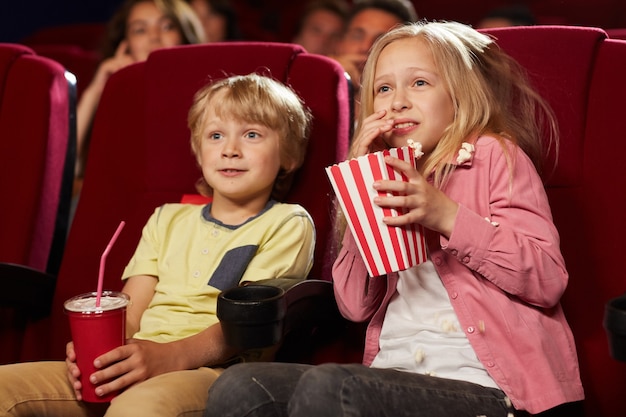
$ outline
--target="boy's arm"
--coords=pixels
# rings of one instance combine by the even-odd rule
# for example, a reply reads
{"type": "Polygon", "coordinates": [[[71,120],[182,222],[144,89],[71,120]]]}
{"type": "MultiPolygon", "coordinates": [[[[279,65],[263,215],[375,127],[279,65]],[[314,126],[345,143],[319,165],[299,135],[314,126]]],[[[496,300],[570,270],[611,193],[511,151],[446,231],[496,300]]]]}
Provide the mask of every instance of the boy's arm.
{"type": "Polygon", "coordinates": [[[130,297],[130,302],[127,308],[126,319],[126,337],[130,338],[139,330],[141,317],[147,308],[154,295],[156,285],[158,281],[156,277],[147,275],[137,275],[127,279],[122,291],[130,297]]]}

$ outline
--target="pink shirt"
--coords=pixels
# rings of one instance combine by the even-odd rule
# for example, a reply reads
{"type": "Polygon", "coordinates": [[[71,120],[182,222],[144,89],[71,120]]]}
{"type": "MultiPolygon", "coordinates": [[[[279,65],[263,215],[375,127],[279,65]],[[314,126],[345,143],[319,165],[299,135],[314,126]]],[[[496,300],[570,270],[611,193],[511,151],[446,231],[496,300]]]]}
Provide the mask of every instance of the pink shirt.
{"type": "MultiPolygon", "coordinates": [[[[567,285],[568,276],[560,250],[558,233],[553,223],[550,208],[542,182],[528,157],[507,141],[511,167],[507,163],[507,157],[500,143],[494,137],[482,136],[476,140],[473,158],[457,167],[444,190],[448,196],[460,204],[453,232],[449,240],[430,231],[426,235],[430,255],[466,335],[484,367],[517,408],[534,414],[566,402],[577,401],[584,398],[573,336],[564,316],[559,301],[567,285]]],[[[369,366],[379,350],[378,341],[387,305],[396,288],[398,273],[370,279],[352,235],[349,231],[344,238],[343,247],[333,268],[336,298],[342,314],[348,319],[358,322],[369,320],[363,363],[369,366]]]]}

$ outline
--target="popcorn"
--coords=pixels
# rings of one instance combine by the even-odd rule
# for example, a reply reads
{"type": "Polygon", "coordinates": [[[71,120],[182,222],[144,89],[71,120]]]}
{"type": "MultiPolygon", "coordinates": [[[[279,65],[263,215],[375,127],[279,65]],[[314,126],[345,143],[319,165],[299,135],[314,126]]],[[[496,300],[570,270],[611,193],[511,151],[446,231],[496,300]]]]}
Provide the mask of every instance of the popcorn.
{"type": "Polygon", "coordinates": [[[416,353],[415,354],[415,360],[417,364],[421,364],[424,360],[425,356],[425,353],[423,349],[417,349],[416,353]]]}
{"type": "Polygon", "coordinates": [[[475,149],[474,145],[466,142],[463,142],[460,149],[456,160],[458,164],[462,164],[467,161],[471,160],[473,152],[475,151],[475,149]]]}
{"type": "Polygon", "coordinates": [[[490,218],[486,217],[485,216],[485,220],[491,224],[492,226],[497,227],[499,226],[499,223],[494,221],[492,222],[490,218]]]}
{"type": "Polygon", "coordinates": [[[413,141],[412,139],[408,139],[407,142],[408,147],[409,147],[414,150],[413,151],[414,155],[416,159],[420,159],[424,154],[422,151],[422,144],[419,142],[413,141]]]}
{"type": "Polygon", "coordinates": [[[395,208],[381,207],[373,203],[373,199],[380,195],[385,196],[389,193],[376,191],[371,185],[376,181],[387,179],[399,181],[408,181],[405,174],[395,170],[384,162],[384,156],[392,156],[410,163],[415,169],[416,161],[409,147],[401,147],[372,153],[327,167],[326,172],[331,183],[358,247],[369,274],[372,277],[384,275],[390,272],[405,270],[427,260],[427,255],[423,227],[419,224],[409,224],[401,227],[389,226],[382,221],[383,217],[400,216],[408,211],[404,208],[395,208]]]}

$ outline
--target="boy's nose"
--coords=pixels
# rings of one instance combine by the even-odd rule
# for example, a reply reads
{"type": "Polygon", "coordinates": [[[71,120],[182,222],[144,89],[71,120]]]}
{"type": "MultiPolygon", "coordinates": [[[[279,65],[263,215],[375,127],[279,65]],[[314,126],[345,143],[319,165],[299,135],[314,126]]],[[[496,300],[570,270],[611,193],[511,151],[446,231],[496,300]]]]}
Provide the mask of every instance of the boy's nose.
{"type": "Polygon", "coordinates": [[[231,158],[232,157],[236,157],[240,156],[240,151],[237,142],[237,140],[233,139],[226,139],[225,138],[224,143],[222,150],[222,155],[225,157],[231,158]]]}

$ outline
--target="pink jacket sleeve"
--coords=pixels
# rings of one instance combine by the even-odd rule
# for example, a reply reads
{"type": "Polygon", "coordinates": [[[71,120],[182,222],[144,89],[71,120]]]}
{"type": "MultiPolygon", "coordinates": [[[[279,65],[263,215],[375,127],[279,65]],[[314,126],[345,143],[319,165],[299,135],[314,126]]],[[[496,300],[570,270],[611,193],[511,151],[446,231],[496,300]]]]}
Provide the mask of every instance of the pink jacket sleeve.
{"type": "Polygon", "coordinates": [[[357,322],[362,322],[370,319],[380,305],[385,294],[387,283],[386,276],[370,278],[355,241],[350,230],[346,229],[343,241],[343,246],[333,267],[334,290],[340,312],[349,320],[357,322]]]}

